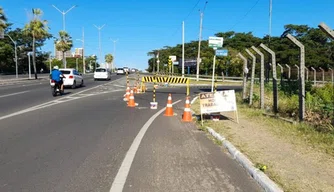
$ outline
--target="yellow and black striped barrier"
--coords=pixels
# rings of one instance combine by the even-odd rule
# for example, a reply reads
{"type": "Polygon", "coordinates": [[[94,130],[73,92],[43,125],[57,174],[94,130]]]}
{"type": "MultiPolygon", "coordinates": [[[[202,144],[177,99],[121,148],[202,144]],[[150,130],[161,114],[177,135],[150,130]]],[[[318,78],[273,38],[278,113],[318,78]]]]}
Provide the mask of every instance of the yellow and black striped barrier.
{"type": "Polygon", "coordinates": [[[186,84],[187,86],[187,95],[189,95],[189,85],[190,81],[189,78],[177,77],[163,77],[149,76],[145,76],[143,77],[142,78],[142,85],[147,82],[156,83],[164,83],[181,84],[186,84]]]}

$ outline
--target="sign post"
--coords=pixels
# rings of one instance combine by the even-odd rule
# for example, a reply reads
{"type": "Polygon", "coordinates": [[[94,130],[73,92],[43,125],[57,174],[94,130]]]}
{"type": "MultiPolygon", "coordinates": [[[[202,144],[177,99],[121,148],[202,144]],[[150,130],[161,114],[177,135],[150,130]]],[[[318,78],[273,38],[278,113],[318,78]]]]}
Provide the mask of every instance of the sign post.
{"type": "MultiPolygon", "coordinates": [[[[215,51],[215,53],[213,61],[213,66],[212,79],[212,83],[211,92],[213,92],[214,86],[214,82],[215,70],[215,66],[217,51],[218,48],[222,48],[223,46],[223,38],[221,37],[209,37],[209,47],[213,48],[215,51]]],[[[217,52],[220,53],[222,52],[217,52]]]]}

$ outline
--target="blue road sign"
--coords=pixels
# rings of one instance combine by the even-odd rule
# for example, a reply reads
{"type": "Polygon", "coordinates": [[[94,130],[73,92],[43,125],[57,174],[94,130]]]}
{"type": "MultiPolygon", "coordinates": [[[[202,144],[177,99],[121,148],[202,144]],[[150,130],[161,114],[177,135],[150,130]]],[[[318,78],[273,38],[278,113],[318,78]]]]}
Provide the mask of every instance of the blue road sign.
{"type": "Polygon", "coordinates": [[[227,56],[228,54],[228,50],[227,49],[223,49],[221,50],[216,50],[216,56],[227,56]]]}

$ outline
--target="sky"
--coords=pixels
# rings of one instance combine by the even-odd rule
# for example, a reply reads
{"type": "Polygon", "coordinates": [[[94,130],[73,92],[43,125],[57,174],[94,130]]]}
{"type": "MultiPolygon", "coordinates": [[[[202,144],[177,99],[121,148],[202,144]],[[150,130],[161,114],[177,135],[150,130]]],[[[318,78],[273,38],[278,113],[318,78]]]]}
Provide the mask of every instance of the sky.
{"type": "MultiPolygon", "coordinates": [[[[77,5],[65,15],[65,29],[72,37],[74,45],[72,49],[82,47],[82,42],[76,39],[82,39],[82,33],[84,29],[85,55],[96,54],[99,58],[99,30],[93,25],[100,26],[106,25],[101,30],[101,54],[103,58],[105,54],[114,53],[116,67],[132,67],[146,70],[148,58],[147,53],[152,50],[162,48],[166,46],[174,46],[182,43],[182,21],[185,21],[185,43],[199,39],[200,11],[203,11],[203,26],[202,39],[206,40],[218,32],[223,32],[232,30],[238,32],[252,32],[255,36],[262,37],[269,34],[269,0],[148,0],[43,0],[0,0],[0,4],[3,8],[10,22],[14,24],[13,28],[22,27],[29,21],[29,14],[32,8],[40,8],[44,12],[42,19],[47,20],[51,35],[57,36],[59,31],[63,29],[63,15],[55,9],[52,5],[65,12],[73,6],[77,5]],[[112,40],[118,40],[115,44],[112,40]]],[[[320,22],[324,22],[334,29],[333,15],[334,11],[334,0],[272,0],[272,36],[280,36],[284,30],[284,25],[289,24],[307,25],[311,27],[317,27],[320,22]]],[[[49,39],[41,50],[54,52],[53,41],[49,39]]]]}

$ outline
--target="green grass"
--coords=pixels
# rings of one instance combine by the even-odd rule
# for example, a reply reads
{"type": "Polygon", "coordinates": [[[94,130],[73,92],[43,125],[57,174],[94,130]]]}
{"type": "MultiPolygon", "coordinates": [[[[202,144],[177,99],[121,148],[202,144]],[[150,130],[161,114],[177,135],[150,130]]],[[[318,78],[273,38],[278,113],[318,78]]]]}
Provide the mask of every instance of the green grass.
{"type": "MultiPolygon", "coordinates": [[[[293,143],[303,143],[315,149],[317,149],[334,156],[334,133],[326,133],[317,131],[315,127],[307,123],[300,123],[292,124],[283,120],[264,116],[262,110],[254,108],[249,108],[248,105],[238,103],[238,112],[245,115],[248,118],[267,126],[271,131],[278,135],[288,139],[293,143]]],[[[198,98],[192,106],[192,109],[197,115],[200,114],[200,109],[199,100],[198,98]]],[[[217,123],[210,120],[204,120],[203,129],[207,126],[214,128],[218,125],[217,123]]],[[[228,128],[223,126],[224,125],[219,124],[220,127],[218,128],[223,131],[226,137],[231,136],[228,132],[228,128]]],[[[198,125],[201,126],[201,121],[198,121],[198,125]]]]}

